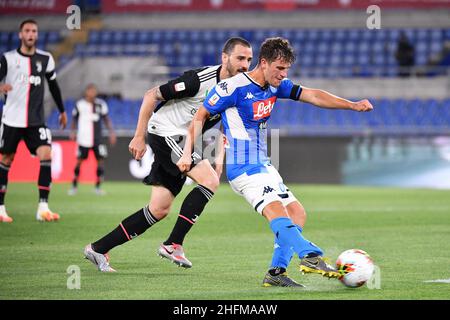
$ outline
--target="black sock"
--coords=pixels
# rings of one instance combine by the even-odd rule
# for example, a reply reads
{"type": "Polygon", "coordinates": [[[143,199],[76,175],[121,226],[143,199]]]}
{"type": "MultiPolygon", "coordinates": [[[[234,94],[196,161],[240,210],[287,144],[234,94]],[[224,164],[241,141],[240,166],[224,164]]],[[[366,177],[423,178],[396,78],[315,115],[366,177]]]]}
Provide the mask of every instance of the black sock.
{"type": "Polygon", "coordinates": [[[8,175],[10,168],[10,166],[8,166],[2,163],[0,163],[0,205],[4,205],[4,199],[7,189],[8,179],[8,175]]]}
{"type": "Polygon", "coordinates": [[[276,276],[285,272],[286,272],[286,269],[281,267],[275,267],[277,268],[273,268],[268,271],[270,275],[275,276],[276,276]]]}
{"type": "Polygon", "coordinates": [[[144,207],[135,213],[124,219],[120,225],[108,234],[102,238],[92,244],[92,249],[96,252],[103,254],[107,253],[109,251],[113,248],[126,242],[138,236],[143,233],[154,224],[158,221],[151,213],[148,209],[148,207],[144,207]]]}
{"type": "Polygon", "coordinates": [[[42,160],[44,161],[40,161],[40,169],[38,181],[39,197],[39,202],[48,202],[49,193],[52,180],[51,175],[51,160],[42,160]]]}
{"type": "Polygon", "coordinates": [[[215,194],[207,188],[201,185],[198,185],[187,195],[181,207],[179,216],[169,237],[164,243],[165,245],[169,245],[173,243],[177,244],[182,245],[185,237],[198,218],[201,214],[204,208],[208,202],[212,197],[215,194]]]}
{"type": "Polygon", "coordinates": [[[80,165],[77,165],[74,170],[74,178],[72,184],[74,188],[77,188],[78,182],[80,171],[80,165]]]}
{"type": "Polygon", "coordinates": [[[98,166],[97,169],[96,173],[97,175],[96,188],[99,188],[101,183],[103,180],[104,171],[103,167],[98,166]]]}

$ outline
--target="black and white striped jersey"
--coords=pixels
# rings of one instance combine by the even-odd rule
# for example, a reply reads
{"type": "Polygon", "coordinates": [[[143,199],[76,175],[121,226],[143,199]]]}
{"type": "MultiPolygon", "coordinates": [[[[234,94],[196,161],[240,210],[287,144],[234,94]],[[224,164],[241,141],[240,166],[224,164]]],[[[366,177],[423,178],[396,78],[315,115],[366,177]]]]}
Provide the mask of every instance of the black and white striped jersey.
{"type": "MultiPolygon", "coordinates": [[[[160,86],[161,93],[164,99],[156,108],[148,124],[148,132],[154,134],[165,137],[179,135],[187,135],[188,128],[195,114],[208,94],[209,90],[213,88],[220,80],[221,65],[207,67],[200,69],[187,71],[183,75],[160,86]]],[[[203,129],[206,130],[215,125],[220,119],[220,117],[214,117],[206,122],[203,129]]]]}
{"type": "Polygon", "coordinates": [[[53,80],[56,78],[55,69],[55,63],[52,55],[48,52],[37,49],[33,55],[26,55],[20,52],[20,48],[3,54],[0,59],[0,81],[4,79],[4,82],[12,86],[12,90],[7,93],[3,111],[2,122],[11,127],[19,127],[23,128],[31,126],[39,126],[45,124],[43,100],[44,102],[44,76],[49,80],[53,80]]]}
{"type": "Polygon", "coordinates": [[[108,113],[108,108],[107,104],[104,100],[97,98],[93,103],[86,101],[88,100],[82,99],[78,100],[75,107],[72,111],[72,115],[78,126],[77,133],[77,144],[83,147],[90,148],[100,144],[101,142],[102,128],[101,124],[103,119],[108,113]]]}

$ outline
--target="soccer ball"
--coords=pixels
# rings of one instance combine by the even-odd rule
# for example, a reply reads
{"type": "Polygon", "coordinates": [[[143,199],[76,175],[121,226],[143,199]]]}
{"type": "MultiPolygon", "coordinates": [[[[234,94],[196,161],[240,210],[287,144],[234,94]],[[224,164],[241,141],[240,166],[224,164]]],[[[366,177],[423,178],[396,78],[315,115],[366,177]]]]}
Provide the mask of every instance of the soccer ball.
{"type": "Polygon", "coordinates": [[[336,267],[338,271],[341,275],[339,279],[345,286],[353,288],[359,287],[363,285],[371,278],[374,271],[374,265],[373,261],[369,255],[365,251],[358,249],[351,249],[345,251],[341,253],[337,259],[336,263],[336,267]]]}

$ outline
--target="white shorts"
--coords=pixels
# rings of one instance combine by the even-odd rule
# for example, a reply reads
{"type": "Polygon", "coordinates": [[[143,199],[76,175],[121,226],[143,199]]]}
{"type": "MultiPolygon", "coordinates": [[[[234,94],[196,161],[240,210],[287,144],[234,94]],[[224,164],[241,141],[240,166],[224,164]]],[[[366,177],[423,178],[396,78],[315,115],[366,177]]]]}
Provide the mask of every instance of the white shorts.
{"type": "Polygon", "coordinates": [[[262,214],[263,209],[272,202],[279,201],[286,207],[288,204],[297,200],[290,190],[284,185],[282,178],[276,169],[271,165],[266,165],[268,172],[260,173],[249,175],[245,173],[230,181],[231,188],[238,194],[244,197],[253,207],[258,213],[262,214]]]}

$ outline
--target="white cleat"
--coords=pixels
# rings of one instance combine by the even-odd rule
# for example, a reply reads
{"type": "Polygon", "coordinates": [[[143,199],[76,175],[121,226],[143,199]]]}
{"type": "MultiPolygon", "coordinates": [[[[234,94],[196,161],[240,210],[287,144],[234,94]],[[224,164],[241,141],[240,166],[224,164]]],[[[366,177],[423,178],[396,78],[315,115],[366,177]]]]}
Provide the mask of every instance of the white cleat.
{"type": "Polygon", "coordinates": [[[72,188],[67,191],[69,192],[67,192],[69,196],[73,196],[77,194],[77,188],[73,187],[72,188]]]}
{"type": "Polygon", "coordinates": [[[44,222],[57,221],[60,219],[60,215],[51,211],[48,206],[48,203],[42,202],[40,202],[38,208],[36,215],[36,219],[39,221],[44,222]]]}
{"type": "Polygon", "coordinates": [[[99,188],[95,188],[94,191],[95,194],[101,196],[102,196],[106,195],[106,191],[103,191],[105,190],[99,188]]]}
{"type": "Polygon", "coordinates": [[[92,262],[98,269],[99,271],[104,272],[116,272],[116,270],[112,268],[109,264],[109,258],[108,254],[103,254],[95,252],[92,248],[91,244],[89,244],[85,247],[84,252],[84,254],[85,258],[92,262]]]}
{"type": "Polygon", "coordinates": [[[10,223],[13,222],[13,219],[7,214],[6,209],[4,205],[0,205],[0,222],[6,223],[10,223]]]}
{"type": "Polygon", "coordinates": [[[160,244],[160,246],[158,249],[157,253],[161,258],[165,258],[171,261],[179,267],[187,268],[191,268],[192,267],[192,263],[185,257],[184,251],[182,246],[177,244],[168,245],[160,244]]]}

